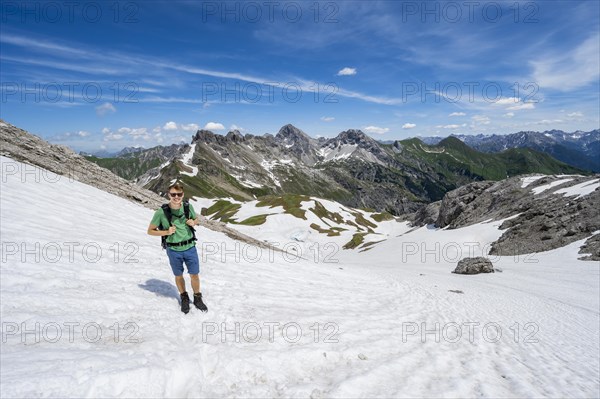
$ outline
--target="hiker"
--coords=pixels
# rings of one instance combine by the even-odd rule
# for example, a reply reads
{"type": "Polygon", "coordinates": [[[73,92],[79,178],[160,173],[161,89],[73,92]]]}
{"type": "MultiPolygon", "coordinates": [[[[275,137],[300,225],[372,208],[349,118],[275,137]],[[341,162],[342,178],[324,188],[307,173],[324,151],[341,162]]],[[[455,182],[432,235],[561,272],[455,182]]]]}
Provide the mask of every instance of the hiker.
{"type": "Polygon", "coordinates": [[[183,274],[185,264],[191,280],[191,284],[194,294],[193,304],[201,311],[206,312],[207,308],[203,302],[200,290],[199,267],[199,260],[197,250],[195,246],[195,231],[193,227],[200,224],[192,205],[185,201],[183,186],[177,182],[168,187],[169,203],[156,210],[148,228],[147,233],[154,236],[161,236],[163,246],[166,250],[175,280],[181,299],[181,311],[187,314],[190,309],[190,299],[186,290],[183,274]]]}

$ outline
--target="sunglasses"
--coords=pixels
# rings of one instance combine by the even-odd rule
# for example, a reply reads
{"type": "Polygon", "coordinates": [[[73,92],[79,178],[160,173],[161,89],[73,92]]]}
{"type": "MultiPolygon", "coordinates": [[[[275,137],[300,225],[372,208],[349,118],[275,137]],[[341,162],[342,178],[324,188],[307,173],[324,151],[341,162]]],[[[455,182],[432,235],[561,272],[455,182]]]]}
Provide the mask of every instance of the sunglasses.
{"type": "Polygon", "coordinates": [[[184,195],[183,191],[182,193],[175,193],[169,192],[169,195],[172,197],[183,197],[183,193],[184,195]]]}

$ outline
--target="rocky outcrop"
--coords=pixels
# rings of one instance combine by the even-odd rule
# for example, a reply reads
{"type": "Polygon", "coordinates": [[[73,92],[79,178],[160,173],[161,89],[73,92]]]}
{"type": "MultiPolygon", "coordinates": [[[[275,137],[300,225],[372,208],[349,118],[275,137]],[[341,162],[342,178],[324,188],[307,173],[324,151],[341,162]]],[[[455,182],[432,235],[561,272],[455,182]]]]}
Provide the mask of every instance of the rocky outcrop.
{"type": "Polygon", "coordinates": [[[40,138],[5,122],[0,119],[0,139],[2,143],[1,153],[15,160],[36,166],[57,174],[98,188],[105,191],[152,208],[158,207],[164,200],[155,193],[137,186],[132,182],[117,176],[108,170],[88,161],[82,156],[77,154],[65,146],[51,144],[40,138]]]}
{"type": "MultiPolygon", "coordinates": [[[[595,232],[600,231],[600,189],[590,190],[598,185],[599,176],[549,176],[529,177],[529,184],[524,183],[523,177],[516,177],[496,182],[477,182],[469,184],[447,193],[441,202],[438,215],[435,223],[437,227],[454,229],[490,220],[505,220],[499,229],[506,230],[498,240],[493,243],[489,253],[493,255],[509,256],[539,252],[558,248],[579,240],[591,237],[595,232]],[[586,195],[580,195],[581,190],[585,191],[586,195]],[[570,192],[568,188],[578,186],[570,192]]],[[[424,225],[433,219],[434,206],[419,210],[412,222],[416,225],[424,225]]],[[[591,255],[586,259],[594,259],[598,251],[597,239],[589,239],[585,250],[591,255]]]]}
{"type": "Polygon", "coordinates": [[[438,218],[440,213],[441,201],[437,201],[422,207],[415,213],[412,219],[412,224],[420,226],[426,225],[430,225],[435,224],[438,218]]]}
{"type": "Polygon", "coordinates": [[[474,258],[465,258],[459,261],[457,266],[453,272],[457,274],[468,274],[470,275],[484,273],[494,273],[493,263],[488,259],[484,257],[476,257],[474,258]]]}
{"type": "Polygon", "coordinates": [[[439,214],[436,221],[436,226],[441,228],[449,226],[452,228],[466,224],[474,223],[484,214],[490,210],[492,196],[487,196],[485,200],[481,195],[495,183],[488,181],[486,182],[477,182],[469,184],[447,193],[442,200],[439,209],[439,214]]]}
{"type": "Polygon", "coordinates": [[[600,261],[600,234],[595,234],[595,235],[586,240],[584,244],[580,249],[579,254],[587,254],[587,256],[580,257],[579,259],[584,260],[600,261]]]}

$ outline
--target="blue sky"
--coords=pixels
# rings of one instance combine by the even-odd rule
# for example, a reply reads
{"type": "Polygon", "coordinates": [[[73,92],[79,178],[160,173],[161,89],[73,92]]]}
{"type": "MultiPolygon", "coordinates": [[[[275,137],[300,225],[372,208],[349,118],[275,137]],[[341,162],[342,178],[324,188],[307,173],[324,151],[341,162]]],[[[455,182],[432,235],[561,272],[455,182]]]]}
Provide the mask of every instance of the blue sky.
{"type": "Polygon", "coordinates": [[[283,124],[291,123],[313,136],[333,136],[349,128],[361,129],[376,139],[388,140],[419,136],[490,133],[504,134],[524,130],[591,130],[599,127],[600,13],[598,1],[512,1],[473,2],[371,1],[264,1],[252,2],[176,1],[2,2],[0,37],[1,118],[51,141],[84,151],[113,150],[132,145],[151,146],[189,140],[198,128],[208,128],[219,134],[234,129],[253,134],[276,133],[283,124]]]}

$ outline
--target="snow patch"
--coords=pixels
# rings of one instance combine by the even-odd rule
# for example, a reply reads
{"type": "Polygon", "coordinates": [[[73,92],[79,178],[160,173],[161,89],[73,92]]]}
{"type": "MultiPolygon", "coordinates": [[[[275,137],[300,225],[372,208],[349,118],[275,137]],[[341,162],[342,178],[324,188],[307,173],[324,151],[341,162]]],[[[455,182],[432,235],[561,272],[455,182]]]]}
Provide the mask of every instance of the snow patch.
{"type": "Polygon", "coordinates": [[[572,178],[566,178],[564,179],[560,179],[544,185],[538,187],[534,187],[532,190],[534,193],[534,195],[537,195],[552,188],[570,181],[575,180],[572,178]]]}
{"type": "Polygon", "coordinates": [[[522,181],[521,188],[524,188],[536,181],[546,176],[544,175],[537,175],[533,176],[529,176],[521,178],[521,183],[522,181]]]}
{"type": "Polygon", "coordinates": [[[583,197],[590,194],[600,187],[600,179],[594,179],[596,180],[586,181],[582,183],[561,189],[556,191],[554,194],[563,194],[568,197],[573,196],[577,196],[576,198],[583,197]]]}
{"type": "Polygon", "coordinates": [[[190,150],[185,154],[183,156],[181,160],[182,163],[186,166],[192,169],[192,172],[180,171],[180,174],[182,174],[190,176],[196,176],[198,172],[198,167],[195,166],[191,163],[196,146],[196,142],[190,146],[190,150]]]}

